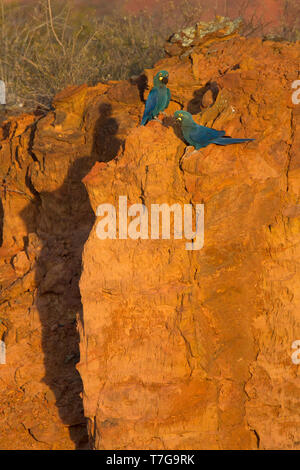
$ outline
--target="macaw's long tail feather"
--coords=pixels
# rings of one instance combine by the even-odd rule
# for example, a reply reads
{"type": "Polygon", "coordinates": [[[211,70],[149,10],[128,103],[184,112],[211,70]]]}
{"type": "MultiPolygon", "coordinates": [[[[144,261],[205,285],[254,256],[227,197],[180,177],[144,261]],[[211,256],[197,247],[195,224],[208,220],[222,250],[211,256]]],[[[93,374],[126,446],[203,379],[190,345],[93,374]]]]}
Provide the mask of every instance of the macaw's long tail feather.
{"type": "Polygon", "coordinates": [[[142,127],[143,126],[148,122],[148,116],[143,116],[141,123],[142,127]]]}
{"type": "Polygon", "coordinates": [[[215,139],[212,141],[211,142],[218,145],[224,145],[222,146],[234,144],[247,142],[256,140],[254,139],[243,139],[227,137],[220,137],[216,139],[215,139]]]}

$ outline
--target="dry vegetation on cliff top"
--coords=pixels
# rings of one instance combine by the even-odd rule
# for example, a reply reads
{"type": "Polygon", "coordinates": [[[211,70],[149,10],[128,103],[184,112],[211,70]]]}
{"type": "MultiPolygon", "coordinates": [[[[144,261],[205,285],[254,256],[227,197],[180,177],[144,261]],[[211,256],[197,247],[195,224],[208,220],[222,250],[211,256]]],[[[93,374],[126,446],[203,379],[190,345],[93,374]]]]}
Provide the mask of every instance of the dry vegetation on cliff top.
{"type": "MultiPolygon", "coordinates": [[[[175,3],[171,1],[164,2],[159,17],[157,12],[152,16],[145,12],[137,15],[123,15],[121,11],[100,17],[87,8],[74,9],[70,2],[64,3],[54,0],[42,0],[32,3],[10,3],[0,0],[0,79],[5,81],[7,88],[7,103],[9,107],[30,110],[39,107],[49,109],[53,96],[68,85],[87,83],[91,85],[103,80],[114,80],[125,79],[142,72],[144,68],[152,67],[164,54],[163,47],[165,39],[175,30],[199,21],[205,8],[200,0],[181,0],[175,3]]],[[[280,30],[275,33],[279,39],[293,40],[299,39],[299,15],[295,14],[295,0],[287,0],[280,30]]],[[[264,25],[259,18],[248,19],[244,34],[260,36],[264,34],[264,25]]]]}
{"type": "MultiPolygon", "coordinates": [[[[169,29],[167,17],[170,13],[164,9],[160,21],[146,14],[123,16],[117,13],[100,17],[93,16],[89,10],[72,10],[72,6],[69,2],[62,6],[60,1],[41,0],[34,7],[30,5],[6,5],[0,1],[0,21],[1,25],[0,46],[0,77],[7,85],[8,94],[7,99],[9,105],[22,104],[27,108],[38,106],[48,107],[53,95],[68,85],[86,83],[93,85],[101,80],[124,79],[139,73],[146,67],[151,67],[163,54],[164,39],[173,31],[169,29]]],[[[177,27],[183,27],[200,16],[201,8],[194,7],[191,17],[185,8],[185,0],[181,2],[182,14],[178,16],[177,27]]]]}

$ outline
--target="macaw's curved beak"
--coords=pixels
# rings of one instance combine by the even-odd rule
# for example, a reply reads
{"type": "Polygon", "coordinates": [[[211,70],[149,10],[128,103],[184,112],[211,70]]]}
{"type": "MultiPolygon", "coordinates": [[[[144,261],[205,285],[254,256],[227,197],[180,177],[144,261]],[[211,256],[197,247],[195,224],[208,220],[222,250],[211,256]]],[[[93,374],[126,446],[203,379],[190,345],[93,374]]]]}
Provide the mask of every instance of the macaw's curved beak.
{"type": "Polygon", "coordinates": [[[163,77],[162,82],[165,84],[169,83],[168,82],[168,77],[163,77]]]}
{"type": "Polygon", "coordinates": [[[176,119],[176,121],[182,121],[182,118],[178,116],[176,119]]]}

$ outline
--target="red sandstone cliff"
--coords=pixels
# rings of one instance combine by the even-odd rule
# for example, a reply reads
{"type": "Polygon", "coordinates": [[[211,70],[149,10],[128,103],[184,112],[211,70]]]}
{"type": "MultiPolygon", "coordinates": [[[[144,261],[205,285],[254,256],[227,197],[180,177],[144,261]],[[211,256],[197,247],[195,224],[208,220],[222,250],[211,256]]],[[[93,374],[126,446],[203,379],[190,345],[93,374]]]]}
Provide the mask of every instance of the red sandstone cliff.
{"type": "Polygon", "coordinates": [[[297,79],[299,44],[278,43],[238,37],[212,44],[179,61],[176,56],[162,61],[146,73],[150,82],[158,69],[168,69],[173,100],[167,114],[183,107],[193,113],[199,123],[226,130],[229,135],[256,138],[256,142],[226,148],[211,146],[193,154],[187,151],[170,119],[138,127],[143,110],[142,83],[119,82],[67,89],[55,98],[54,110],[44,117],[26,115],[7,121],[2,128],[0,145],[1,203],[3,210],[3,242],[0,255],[0,333],[7,347],[7,365],[0,365],[1,449],[85,448],[87,441],[85,417],[92,446],[99,449],[250,449],[299,448],[299,367],[291,362],[291,342],[300,338],[299,247],[300,106],[291,102],[291,83],[297,79]],[[205,203],[205,245],[201,251],[186,252],[183,240],[99,240],[96,235],[95,210],[100,203],[116,203],[120,194],[127,196],[129,203],[205,203]]]}

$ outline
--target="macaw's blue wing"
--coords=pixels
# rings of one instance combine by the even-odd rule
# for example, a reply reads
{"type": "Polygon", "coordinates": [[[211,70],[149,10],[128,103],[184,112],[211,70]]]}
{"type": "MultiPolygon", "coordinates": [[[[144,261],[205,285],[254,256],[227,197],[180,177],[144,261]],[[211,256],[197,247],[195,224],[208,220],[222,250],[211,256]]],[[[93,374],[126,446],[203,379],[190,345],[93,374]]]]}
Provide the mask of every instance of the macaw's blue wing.
{"type": "Polygon", "coordinates": [[[196,125],[192,127],[190,133],[189,131],[189,136],[191,140],[193,145],[198,149],[204,147],[205,147],[213,141],[225,135],[225,131],[220,131],[196,124],[196,125]]]}
{"type": "Polygon", "coordinates": [[[169,89],[167,87],[167,99],[166,104],[163,110],[161,111],[163,111],[167,108],[168,108],[171,98],[171,93],[169,89]]]}
{"type": "Polygon", "coordinates": [[[153,112],[155,109],[158,103],[158,90],[154,87],[150,92],[146,102],[144,113],[142,120],[141,125],[145,125],[149,120],[153,119],[153,112]]]}

